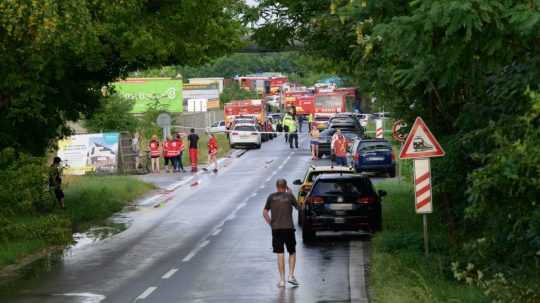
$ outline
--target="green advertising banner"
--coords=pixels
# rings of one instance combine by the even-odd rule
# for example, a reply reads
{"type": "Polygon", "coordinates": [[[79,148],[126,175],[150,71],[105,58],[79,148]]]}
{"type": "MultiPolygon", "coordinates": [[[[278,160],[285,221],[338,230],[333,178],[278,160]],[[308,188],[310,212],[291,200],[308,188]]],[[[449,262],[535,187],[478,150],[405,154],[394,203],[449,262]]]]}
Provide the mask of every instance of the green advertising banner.
{"type": "Polygon", "coordinates": [[[123,97],[127,99],[134,100],[135,104],[132,113],[142,113],[146,112],[149,106],[157,101],[159,102],[159,109],[162,110],[173,113],[178,113],[183,111],[183,92],[182,94],[183,83],[181,79],[176,80],[168,78],[130,78],[113,83],[117,92],[123,97]]]}

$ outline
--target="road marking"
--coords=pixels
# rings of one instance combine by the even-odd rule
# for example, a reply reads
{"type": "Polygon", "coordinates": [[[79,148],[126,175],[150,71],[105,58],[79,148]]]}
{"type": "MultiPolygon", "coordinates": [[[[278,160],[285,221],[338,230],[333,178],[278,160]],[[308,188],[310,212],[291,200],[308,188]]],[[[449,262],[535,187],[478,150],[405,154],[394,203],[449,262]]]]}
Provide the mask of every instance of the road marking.
{"type": "Polygon", "coordinates": [[[58,294],[57,296],[77,297],[81,297],[86,298],[82,301],[86,302],[91,303],[98,303],[106,299],[106,296],[98,294],[88,293],[67,293],[63,294],[58,294]]]}
{"type": "Polygon", "coordinates": [[[168,279],[174,275],[178,270],[179,269],[173,268],[162,276],[162,279],[168,279]]]}
{"type": "Polygon", "coordinates": [[[256,195],[258,194],[254,193],[249,196],[252,198],[258,196],[256,195]]]}
{"type": "Polygon", "coordinates": [[[351,303],[369,303],[368,296],[365,273],[368,266],[369,247],[366,241],[351,241],[349,251],[349,273],[350,295],[351,303]]]}
{"type": "Polygon", "coordinates": [[[258,188],[263,189],[265,188],[265,185],[262,185],[258,188]]]}
{"type": "Polygon", "coordinates": [[[198,246],[197,248],[191,251],[187,256],[182,259],[182,262],[188,262],[197,254],[199,249],[200,249],[198,246]]]}
{"type": "Polygon", "coordinates": [[[243,202],[236,207],[236,211],[237,211],[246,206],[248,204],[245,202],[243,202]]]}
{"type": "Polygon", "coordinates": [[[212,234],[212,236],[217,236],[220,232],[221,234],[222,229],[220,228],[218,229],[216,229],[212,234]]]}
{"type": "Polygon", "coordinates": [[[155,286],[147,288],[141,295],[140,295],[135,299],[137,300],[141,300],[145,299],[153,293],[158,287],[153,287],[155,286]]]}
{"type": "Polygon", "coordinates": [[[206,240],[200,244],[199,247],[202,248],[206,247],[210,242],[209,240],[206,240]]]}

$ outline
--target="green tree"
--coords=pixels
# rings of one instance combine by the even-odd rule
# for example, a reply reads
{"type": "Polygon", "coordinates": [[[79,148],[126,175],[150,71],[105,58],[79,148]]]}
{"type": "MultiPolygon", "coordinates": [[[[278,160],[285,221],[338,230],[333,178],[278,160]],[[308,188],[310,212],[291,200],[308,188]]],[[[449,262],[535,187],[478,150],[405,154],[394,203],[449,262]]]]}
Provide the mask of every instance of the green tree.
{"type": "Polygon", "coordinates": [[[197,65],[227,53],[239,46],[244,32],[240,13],[245,5],[241,0],[217,0],[155,1],[133,0],[120,1],[88,0],[0,1],[0,100],[0,149],[9,146],[36,154],[42,154],[53,139],[69,133],[64,121],[78,119],[80,115],[89,116],[99,105],[101,87],[120,77],[126,76],[128,71],[163,64],[184,64],[197,65]]]}
{"type": "Polygon", "coordinates": [[[92,132],[112,132],[127,131],[132,133],[136,131],[138,126],[138,119],[130,113],[135,102],[118,96],[111,96],[109,97],[105,97],[101,99],[100,106],[89,118],[84,121],[85,128],[92,132]]]}

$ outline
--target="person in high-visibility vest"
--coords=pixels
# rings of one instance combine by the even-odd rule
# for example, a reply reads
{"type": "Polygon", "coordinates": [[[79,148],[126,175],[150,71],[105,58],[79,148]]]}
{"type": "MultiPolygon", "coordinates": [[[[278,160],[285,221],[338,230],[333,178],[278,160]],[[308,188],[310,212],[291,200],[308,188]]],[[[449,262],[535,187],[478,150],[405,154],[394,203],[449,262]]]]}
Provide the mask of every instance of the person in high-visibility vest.
{"type": "Polygon", "coordinates": [[[149,142],[149,146],[151,161],[151,169],[152,173],[159,173],[160,171],[160,146],[157,135],[153,135],[151,141],[149,142]]]}
{"type": "Polygon", "coordinates": [[[287,114],[284,118],[284,127],[289,130],[288,131],[288,139],[291,150],[293,147],[293,141],[295,142],[295,146],[298,150],[298,138],[296,120],[292,117],[288,115],[287,114]]]}
{"type": "Polygon", "coordinates": [[[175,170],[178,172],[185,172],[182,161],[182,158],[184,149],[184,145],[181,134],[179,133],[177,134],[176,135],[176,140],[175,138],[177,150],[176,157],[176,158],[175,165],[176,163],[175,170]]]}
{"type": "Polygon", "coordinates": [[[308,128],[311,130],[313,126],[312,123],[313,125],[313,115],[311,112],[308,116],[308,128]]]}
{"type": "Polygon", "coordinates": [[[347,149],[348,143],[346,138],[340,133],[334,143],[334,149],[335,159],[336,165],[347,166],[347,149]]]}
{"type": "Polygon", "coordinates": [[[217,161],[218,145],[217,140],[213,132],[210,136],[208,143],[208,168],[209,170],[213,164],[214,167],[213,172],[216,173],[218,172],[218,165],[217,161]]]}
{"type": "Polygon", "coordinates": [[[168,173],[172,172],[172,170],[175,164],[176,155],[175,146],[175,142],[173,141],[171,136],[168,136],[163,144],[163,148],[164,164],[168,173]]]}

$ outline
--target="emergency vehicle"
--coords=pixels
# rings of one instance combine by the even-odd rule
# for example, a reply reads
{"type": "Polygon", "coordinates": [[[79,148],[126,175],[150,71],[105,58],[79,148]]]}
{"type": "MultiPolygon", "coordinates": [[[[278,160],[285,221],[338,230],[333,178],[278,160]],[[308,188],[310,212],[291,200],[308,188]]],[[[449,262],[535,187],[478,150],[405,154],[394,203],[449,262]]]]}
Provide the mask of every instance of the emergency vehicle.
{"type": "Polygon", "coordinates": [[[277,94],[282,87],[284,85],[288,83],[288,77],[280,75],[268,75],[262,74],[260,75],[254,75],[242,76],[237,78],[240,87],[247,90],[254,91],[260,93],[264,95],[270,95],[277,94]]]}
{"type": "Polygon", "coordinates": [[[266,105],[264,101],[259,99],[253,99],[249,100],[236,100],[225,104],[224,109],[226,123],[232,123],[236,117],[242,116],[245,117],[255,117],[259,123],[263,124],[266,116],[266,105]]]}

